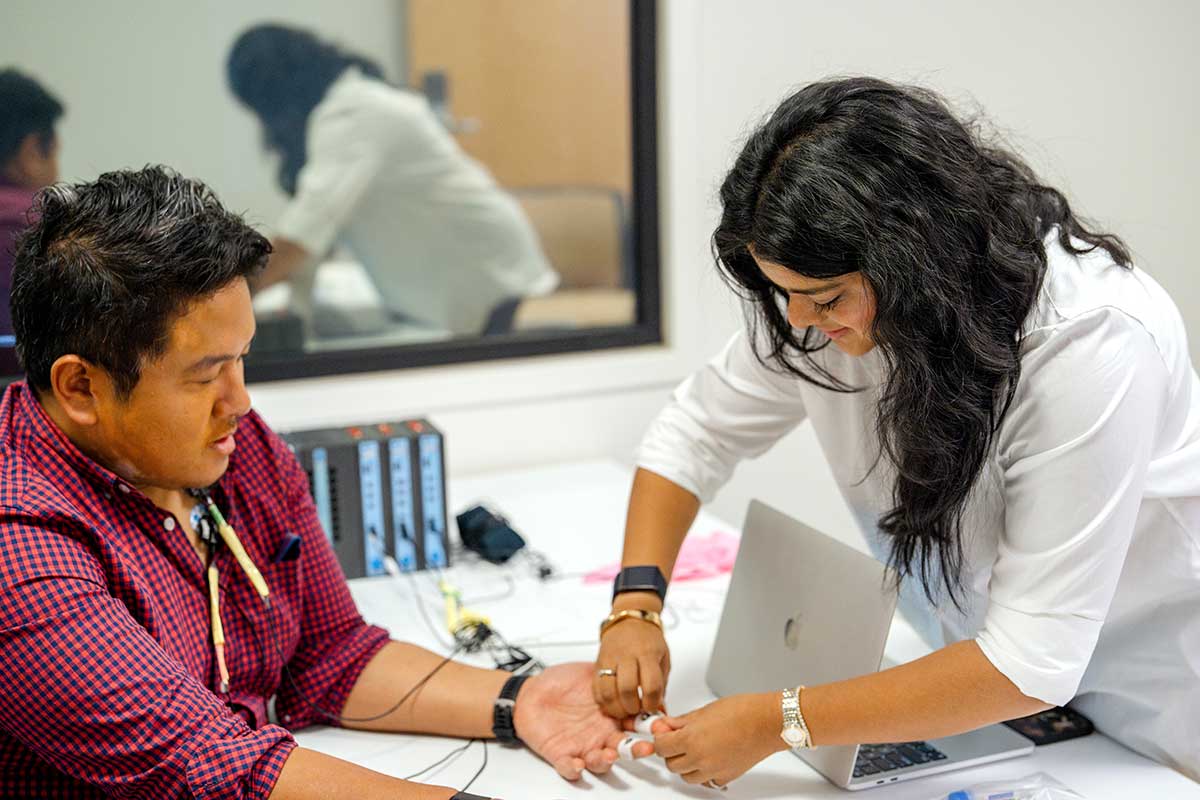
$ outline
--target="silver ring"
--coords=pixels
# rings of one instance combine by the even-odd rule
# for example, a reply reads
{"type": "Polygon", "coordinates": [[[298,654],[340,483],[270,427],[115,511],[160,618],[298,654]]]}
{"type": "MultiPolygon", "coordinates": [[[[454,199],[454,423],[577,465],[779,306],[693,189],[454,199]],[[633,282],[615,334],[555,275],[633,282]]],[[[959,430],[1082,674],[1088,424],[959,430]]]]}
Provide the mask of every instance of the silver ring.
{"type": "Polygon", "coordinates": [[[716,789],[723,791],[728,790],[726,785],[717,783],[715,780],[711,779],[702,784],[707,788],[716,789]]]}
{"type": "Polygon", "coordinates": [[[616,677],[616,670],[608,668],[601,668],[596,673],[597,677],[616,677]]]}

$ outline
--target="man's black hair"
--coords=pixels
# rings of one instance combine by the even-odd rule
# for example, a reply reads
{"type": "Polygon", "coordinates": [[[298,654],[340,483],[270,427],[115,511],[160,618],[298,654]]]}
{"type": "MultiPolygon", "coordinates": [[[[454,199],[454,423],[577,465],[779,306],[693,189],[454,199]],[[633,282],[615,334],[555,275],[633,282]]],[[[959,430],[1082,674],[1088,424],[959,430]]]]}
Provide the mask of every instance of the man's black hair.
{"type": "Polygon", "coordinates": [[[31,386],[42,392],[50,388],[50,368],[61,355],[74,354],[109,371],[121,396],[127,397],[139,380],[142,364],[165,353],[172,323],[192,306],[238,280],[248,278],[265,264],[271,249],[267,239],[225,208],[207,186],[159,165],[142,169],[109,172],[88,183],[54,185],[41,191],[34,200],[33,222],[18,239],[13,270],[11,304],[17,351],[31,386]]]}
{"type": "Polygon", "coordinates": [[[7,167],[28,135],[36,134],[44,151],[50,148],[54,140],[54,126],[64,112],[64,106],[37,81],[13,68],[0,69],[0,173],[7,167]]]}

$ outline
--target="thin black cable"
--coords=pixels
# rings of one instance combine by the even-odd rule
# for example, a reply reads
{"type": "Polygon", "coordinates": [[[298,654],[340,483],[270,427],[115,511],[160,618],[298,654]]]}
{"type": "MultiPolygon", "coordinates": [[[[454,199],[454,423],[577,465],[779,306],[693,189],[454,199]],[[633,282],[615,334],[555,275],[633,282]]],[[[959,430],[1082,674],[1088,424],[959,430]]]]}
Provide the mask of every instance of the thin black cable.
{"type": "MultiPolygon", "coordinates": [[[[276,649],[280,659],[282,671],[287,678],[298,698],[326,717],[340,721],[359,722],[373,721],[389,715],[399,708],[411,695],[427,683],[439,671],[462,649],[458,647],[447,656],[417,684],[410,689],[395,705],[382,714],[371,717],[360,718],[346,717],[326,710],[305,696],[296,684],[284,658],[278,637],[274,638],[276,649]]],[[[465,752],[474,741],[483,741],[485,749],[483,764],[472,779],[472,783],[481,775],[487,764],[486,741],[472,739],[433,764],[403,779],[408,780],[421,775],[441,765],[452,758],[465,752]]],[[[231,597],[229,604],[241,615],[254,635],[256,645],[261,654],[264,645],[253,621],[239,603],[233,602],[231,597]]],[[[270,615],[274,606],[268,606],[268,623],[272,622],[270,615]]]]}
{"type": "Polygon", "coordinates": [[[409,781],[431,771],[466,752],[478,739],[471,739],[464,744],[452,750],[439,760],[417,772],[412,773],[403,777],[402,780],[409,781]]]}
{"type": "MultiPolygon", "coordinates": [[[[297,684],[285,658],[279,636],[272,637],[276,653],[280,659],[281,671],[299,700],[303,702],[307,707],[317,711],[327,719],[342,722],[370,722],[379,720],[395,712],[417,691],[423,687],[462,651],[462,647],[457,645],[441,661],[390,708],[379,714],[366,717],[348,717],[324,708],[315,701],[307,697],[297,684]]],[[[253,620],[230,593],[230,605],[241,615],[254,635],[260,652],[263,644],[253,620]]],[[[279,604],[269,605],[264,604],[267,610],[267,625],[275,626],[274,616],[279,604]]]]}
{"type": "Polygon", "coordinates": [[[487,768],[488,762],[488,743],[486,739],[481,739],[483,746],[483,760],[481,766],[474,775],[460,791],[465,793],[471,787],[487,768]]]}
{"type": "MultiPolygon", "coordinates": [[[[453,637],[463,652],[474,653],[486,647],[491,654],[497,668],[516,673],[520,673],[532,667],[540,670],[545,668],[544,664],[517,646],[511,645],[490,626],[479,623],[471,623],[454,632],[453,637]],[[505,657],[501,658],[499,653],[504,653],[505,657]]],[[[411,582],[415,601],[426,625],[440,642],[442,636],[426,613],[418,581],[413,573],[407,573],[411,582]]],[[[515,581],[509,576],[513,593],[516,587],[515,581]]],[[[437,589],[441,592],[440,582],[437,589]]]]}
{"type": "MultiPolygon", "coordinates": [[[[341,722],[369,722],[384,718],[395,712],[417,691],[425,685],[463,649],[461,645],[456,645],[452,651],[392,706],[380,714],[367,717],[348,717],[325,709],[309,698],[300,690],[288,666],[279,636],[273,636],[273,640],[283,674],[287,679],[298,699],[327,718],[341,722]]],[[[231,606],[241,615],[252,634],[262,662],[263,642],[254,621],[230,593],[227,605],[231,606]]],[[[487,766],[487,741],[482,739],[484,747],[483,764],[462,791],[466,791],[478,778],[487,766]]],[[[267,626],[274,626],[274,613],[278,606],[264,603],[267,613],[267,626]]],[[[445,762],[453,752],[438,762],[414,774],[414,777],[425,773],[445,762]]],[[[215,560],[217,541],[214,536],[209,545],[209,558],[215,560]]],[[[456,752],[462,754],[474,740],[470,740],[456,752]]],[[[416,604],[421,605],[419,595],[416,604]]]]}
{"type": "MultiPolygon", "coordinates": [[[[395,704],[385,711],[378,714],[365,717],[351,717],[327,710],[305,696],[296,683],[286,662],[279,639],[275,637],[274,641],[281,661],[282,671],[297,696],[312,708],[329,718],[341,722],[363,723],[376,721],[384,718],[395,712],[414,694],[422,688],[462,650],[461,646],[456,645],[452,651],[447,655],[428,673],[405,693],[395,704]]],[[[273,608],[268,605],[268,623],[272,624],[273,608]]]]}

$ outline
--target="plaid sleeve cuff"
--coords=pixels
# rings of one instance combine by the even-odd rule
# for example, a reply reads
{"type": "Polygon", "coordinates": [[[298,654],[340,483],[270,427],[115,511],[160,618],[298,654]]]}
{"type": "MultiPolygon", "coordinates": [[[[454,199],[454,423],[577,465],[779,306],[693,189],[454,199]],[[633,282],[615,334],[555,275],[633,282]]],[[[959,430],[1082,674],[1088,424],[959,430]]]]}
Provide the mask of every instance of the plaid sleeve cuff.
{"type": "Polygon", "coordinates": [[[277,718],[291,731],[315,724],[339,724],[333,715],[340,714],[353,688],[366,665],[389,642],[389,634],[384,628],[371,625],[362,625],[335,647],[328,647],[329,657],[295,676],[295,687],[286,679],[281,685],[276,704],[277,718]]]}
{"type": "Polygon", "coordinates": [[[190,794],[198,800],[266,800],[272,792],[288,756],[297,745],[288,731],[278,726],[269,725],[257,730],[249,730],[237,720],[231,719],[229,736],[215,739],[199,747],[187,764],[186,779],[190,794]]]}

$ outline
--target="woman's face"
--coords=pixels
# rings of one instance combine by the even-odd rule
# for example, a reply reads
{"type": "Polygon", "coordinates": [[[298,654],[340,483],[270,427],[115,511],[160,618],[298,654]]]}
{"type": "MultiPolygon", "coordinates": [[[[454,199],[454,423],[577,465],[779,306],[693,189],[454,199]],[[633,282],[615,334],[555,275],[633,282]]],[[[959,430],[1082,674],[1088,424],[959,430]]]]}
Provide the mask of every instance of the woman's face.
{"type": "Polygon", "coordinates": [[[793,328],[816,327],[838,347],[851,356],[860,356],[870,351],[875,345],[870,336],[870,328],[874,318],[876,306],[874,294],[861,272],[852,272],[830,279],[818,279],[805,277],[784,266],[760,258],[750,251],[763,275],[788,295],[787,317],[793,328]]]}

